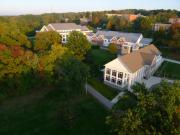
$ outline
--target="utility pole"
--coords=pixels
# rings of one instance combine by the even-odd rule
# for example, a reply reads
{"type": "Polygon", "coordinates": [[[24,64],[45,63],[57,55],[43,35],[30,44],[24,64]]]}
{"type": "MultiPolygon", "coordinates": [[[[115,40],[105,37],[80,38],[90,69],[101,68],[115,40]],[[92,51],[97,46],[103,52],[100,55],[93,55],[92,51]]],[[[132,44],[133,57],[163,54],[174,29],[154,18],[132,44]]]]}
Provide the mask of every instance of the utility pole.
{"type": "Polygon", "coordinates": [[[86,95],[87,93],[87,76],[86,79],[86,87],[85,85],[86,89],[85,87],[86,91],[86,95]]]}

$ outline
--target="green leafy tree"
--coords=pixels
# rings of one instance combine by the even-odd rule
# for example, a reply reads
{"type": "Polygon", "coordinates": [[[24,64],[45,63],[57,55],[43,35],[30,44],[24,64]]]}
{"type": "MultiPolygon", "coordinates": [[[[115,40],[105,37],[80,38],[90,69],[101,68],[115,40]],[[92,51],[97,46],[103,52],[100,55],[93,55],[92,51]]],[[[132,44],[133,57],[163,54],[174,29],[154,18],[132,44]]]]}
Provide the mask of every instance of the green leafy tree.
{"type": "Polygon", "coordinates": [[[89,69],[87,65],[86,65],[82,62],[72,56],[72,55],[68,53],[64,55],[63,59],[57,61],[55,70],[57,75],[58,75],[58,80],[66,87],[74,88],[74,89],[77,93],[78,91],[84,89],[84,87],[86,80],[89,75],[89,69]]]}
{"type": "Polygon", "coordinates": [[[134,22],[133,26],[132,26],[135,32],[142,32],[142,33],[146,35],[144,36],[150,35],[151,34],[152,26],[153,22],[151,18],[147,17],[143,18],[145,17],[141,17],[136,20],[134,22]]]}
{"type": "Polygon", "coordinates": [[[70,33],[68,40],[67,47],[68,47],[70,51],[72,51],[74,55],[77,59],[82,60],[84,59],[86,54],[90,48],[91,47],[90,44],[85,35],[83,35],[83,33],[75,31],[74,31],[70,33]]]}
{"type": "Polygon", "coordinates": [[[114,54],[117,53],[117,45],[115,44],[111,44],[108,46],[108,50],[112,53],[114,54]]]}
{"type": "Polygon", "coordinates": [[[24,46],[28,48],[31,48],[31,46],[30,42],[25,34],[21,33],[18,29],[17,25],[13,23],[9,24],[7,23],[3,23],[1,24],[0,25],[0,42],[7,45],[11,45],[11,46],[13,45],[24,46]]]}
{"type": "Polygon", "coordinates": [[[44,78],[46,78],[47,81],[51,83],[54,79],[53,80],[54,75],[55,65],[57,60],[61,60],[64,54],[67,50],[67,48],[62,46],[63,45],[57,44],[53,44],[51,48],[52,49],[48,51],[44,54],[39,57],[39,64],[38,68],[39,72],[43,74],[44,78]]]}
{"type": "Polygon", "coordinates": [[[127,95],[125,93],[126,98],[124,97],[126,105],[130,105],[124,108],[121,106],[116,106],[113,111],[111,116],[107,116],[107,124],[111,125],[111,127],[113,131],[118,133],[118,135],[128,135],[135,134],[133,135],[150,134],[156,134],[171,135],[178,134],[180,130],[180,113],[178,110],[180,106],[180,82],[176,82],[172,84],[171,85],[166,82],[162,82],[159,86],[155,88],[151,91],[148,90],[144,85],[138,84],[133,87],[133,92],[127,95]],[[133,99],[134,101],[134,105],[132,105],[127,102],[127,101],[131,101],[133,99]]]}
{"type": "Polygon", "coordinates": [[[41,52],[46,50],[50,50],[52,45],[55,44],[61,43],[61,36],[60,34],[56,32],[51,31],[49,32],[41,32],[36,35],[35,45],[34,50],[39,51],[41,52]]]}

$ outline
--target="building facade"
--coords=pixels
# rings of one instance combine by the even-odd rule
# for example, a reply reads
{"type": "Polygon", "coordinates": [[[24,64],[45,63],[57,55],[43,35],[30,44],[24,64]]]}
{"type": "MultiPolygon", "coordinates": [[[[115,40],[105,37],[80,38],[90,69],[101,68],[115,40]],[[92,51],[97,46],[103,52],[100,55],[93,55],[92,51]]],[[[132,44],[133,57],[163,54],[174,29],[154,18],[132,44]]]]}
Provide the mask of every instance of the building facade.
{"type": "Polygon", "coordinates": [[[121,50],[121,54],[126,54],[131,52],[132,51],[138,50],[140,46],[141,47],[142,46],[141,41],[143,39],[143,35],[140,33],[127,33],[123,32],[109,31],[97,31],[96,33],[92,33],[88,35],[87,36],[89,41],[93,44],[100,45],[108,48],[109,44],[115,44],[117,45],[117,49],[121,50]]]}
{"type": "Polygon", "coordinates": [[[78,31],[84,33],[82,34],[87,35],[93,31],[90,30],[85,26],[78,25],[74,23],[52,23],[46,26],[43,26],[41,30],[39,32],[55,31],[59,33],[62,37],[62,43],[67,43],[68,35],[69,37],[70,32],[74,31],[78,31]]]}
{"type": "Polygon", "coordinates": [[[150,46],[147,46],[129,54],[119,57],[106,64],[105,63],[104,78],[104,83],[118,89],[122,89],[126,88],[129,90],[131,90],[131,86],[135,84],[137,82],[142,83],[143,79],[149,79],[154,73],[156,71],[163,61],[160,51],[153,45],[148,45],[150,46]]]}
{"type": "Polygon", "coordinates": [[[107,14],[105,15],[109,18],[115,16],[125,18],[127,21],[132,22],[136,20],[140,17],[146,17],[140,14],[134,15],[136,14],[107,14]]]}
{"type": "Polygon", "coordinates": [[[180,18],[169,18],[169,23],[173,24],[178,23],[179,25],[180,21],[180,18]]]}
{"type": "Polygon", "coordinates": [[[153,25],[153,31],[166,30],[168,30],[171,26],[171,24],[165,24],[161,23],[157,23],[153,25]]]}

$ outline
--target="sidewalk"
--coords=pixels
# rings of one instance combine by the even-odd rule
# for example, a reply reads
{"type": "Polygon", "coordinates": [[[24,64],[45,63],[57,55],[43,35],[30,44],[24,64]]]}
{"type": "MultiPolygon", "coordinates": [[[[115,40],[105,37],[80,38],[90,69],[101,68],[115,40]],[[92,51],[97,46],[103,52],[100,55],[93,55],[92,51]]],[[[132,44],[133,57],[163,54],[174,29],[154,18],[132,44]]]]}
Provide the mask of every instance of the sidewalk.
{"type": "Polygon", "coordinates": [[[164,58],[163,57],[164,61],[172,62],[173,63],[180,64],[180,61],[175,60],[171,59],[164,58]]]}
{"type": "Polygon", "coordinates": [[[124,92],[123,91],[119,93],[116,97],[111,100],[112,105],[113,104],[115,104],[120,100],[118,99],[124,95],[124,92]]]}
{"type": "Polygon", "coordinates": [[[86,84],[85,88],[86,87],[88,92],[94,97],[108,109],[110,110],[110,108],[111,110],[114,104],[101,94],[94,89],[91,85],[87,84],[86,84]]]}

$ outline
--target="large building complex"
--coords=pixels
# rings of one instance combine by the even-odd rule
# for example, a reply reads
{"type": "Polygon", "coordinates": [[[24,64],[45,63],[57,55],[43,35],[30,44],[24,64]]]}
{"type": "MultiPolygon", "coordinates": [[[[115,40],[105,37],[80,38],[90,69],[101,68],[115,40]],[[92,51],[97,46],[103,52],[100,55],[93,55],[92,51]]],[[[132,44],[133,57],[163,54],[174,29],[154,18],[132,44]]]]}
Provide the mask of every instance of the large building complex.
{"type": "Polygon", "coordinates": [[[116,44],[118,49],[121,50],[121,53],[124,54],[130,53],[132,51],[140,49],[138,48],[144,45],[141,42],[142,38],[143,40],[143,35],[140,33],[128,33],[124,32],[110,31],[98,31],[95,33],[91,33],[88,35],[88,39],[91,43],[107,47],[110,43],[116,44]]]}
{"type": "Polygon", "coordinates": [[[92,32],[91,30],[90,30],[85,26],[78,25],[74,23],[52,23],[46,26],[43,26],[41,30],[40,31],[40,32],[55,31],[59,33],[62,37],[62,43],[66,43],[67,41],[68,36],[70,32],[74,31],[78,31],[84,33],[82,34],[86,35],[92,32]]]}

